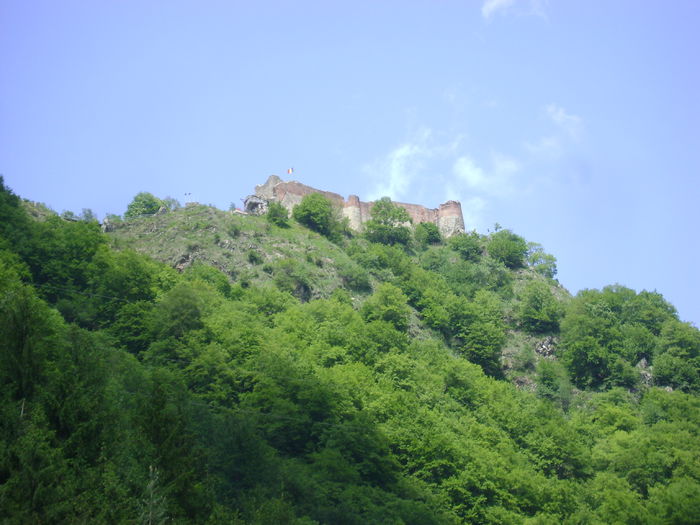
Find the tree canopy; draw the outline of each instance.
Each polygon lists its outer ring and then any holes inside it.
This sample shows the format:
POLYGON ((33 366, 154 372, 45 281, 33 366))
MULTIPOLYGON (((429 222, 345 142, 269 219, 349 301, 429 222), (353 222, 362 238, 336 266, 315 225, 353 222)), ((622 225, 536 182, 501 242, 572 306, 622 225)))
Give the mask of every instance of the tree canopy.
MULTIPOLYGON (((511 270, 489 246, 491 239, 473 234, 447 245, 426 245, 416 254, 401 244, 376 243, 359 236, 336 244, 292 222, 287 229, 272 227, 264 217, 238 217, 221 211, 218 223, 207 210, 187 208, 162 216, 130 221, 108 236, 92 221, 67 221, 54 214, 35 220, 0 179, 0 519, 4 523, 291 523, 295 524, 620 523, 694 523, 700 510, 700 333, 659 294, 616 285, 571 295, 532 265, 511 270), (159 252, 182 236, 194 255, 225 246, 228 254, 206 265, 203 258, 188 262, 159 252), (158 259, 127 248, 147 244, 158 259), (237 267, 224 265, 239 255, 237 267)), ((503 236, 516 253, 523 254, 519 240, 503 236)))
POLYGON ((501 230, 492 234, 489 239, 487 245, 487 250, 491 257, 503 263, 508 268, 515 269, 523 267, 525 263, 525 257, 528 249, 526 241, 521 237, 508 230, 501 230))
POLYGON ((327 198, 318 193, 311 193, 303 197, 301 202, 293 208, 293 216, 296 221, 305 226, 325 236, 330 236, 333 230, 334 214, 332 204, 327 198))
POLYGON ((365 235, 369 241, 390 245, 407 245, 411 238, 411 229, 406 225, 412 222, 408 212, 403 208, 393 203, 389 197, 384 197, 372 204, 371 212, 371 219, 365 223, 364 227, 365 235))
POLYGON ((163 202, 152 194, 147 192, 139 192, 134 198, 127 208, 127 210, 124 215, 125 219, 132 219, 144 215, 148 215, 155 214, 164 204, 163 202))

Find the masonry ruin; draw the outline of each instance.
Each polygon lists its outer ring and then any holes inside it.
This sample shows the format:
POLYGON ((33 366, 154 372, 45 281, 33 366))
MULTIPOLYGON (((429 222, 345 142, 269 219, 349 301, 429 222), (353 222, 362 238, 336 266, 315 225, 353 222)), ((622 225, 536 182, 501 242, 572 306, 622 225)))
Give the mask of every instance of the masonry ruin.
MULTIPOLYGON (((342 211, 343 216, 348 218, 350 227, 357 231, 361 231, 364 223, 371 219, 371 210, 374 202, 362 202, 357 195, 350 195, 346 201, 341 195, 331 192, 316 189, 296 181, 284 181, 275 175, 271 175, 265 183, 255 187, 255 193, 247 197, 244 202, 244 208, 247 213, 256 214, 265 214, 269 202, 279 202, 291 213, 294 206, 300 203, 304 196, 313 193, 321 194, 330 200, 332 204, 342 211)), ((432 223, 436 225, 443 236, 448 237, 465 231, 460 201, 449 200, 435 209, 430 209, 420 205, 396 202, 395 204, 405 209, 411 218, 414 224, 425 223, 432 223)))

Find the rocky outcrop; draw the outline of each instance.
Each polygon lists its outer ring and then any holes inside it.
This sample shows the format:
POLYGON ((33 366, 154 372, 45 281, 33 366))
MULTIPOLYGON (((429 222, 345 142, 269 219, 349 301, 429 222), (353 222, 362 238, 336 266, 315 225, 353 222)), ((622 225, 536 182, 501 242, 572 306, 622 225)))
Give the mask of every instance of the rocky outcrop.
POLYGON ((557 340, 552 336, 548 336, 543 339, 537 342, 535 346, 535 350, 536 354, 548 359, 554 359, 557 346, 557 340))
POLYGON ((644 386, 651 387, 653 384, 653 375, 651 367, 646 359, 642 358, 637 364, 636 367, 639 374, 640 381, 644 386))
MULTIPOLYGON (((291 212, 294 206, 300 203, 304 196, 313 193, 320 193, 330 200, 348 219, 350 227, 357 231, 361 231, 364 223, 370 220, 373 202, 361 202, 357 195, 350 195, 346 201, 341 195, 331 192, 316 189, 296 181, 284 181, 275 175, 271 175, 264 185, 255 186, 255 194, 245 198, 245 211, 254 214, 263 214, 267 208, 267 203, 274 201, 280 203, 291 212)), ((464 225, 461 204, 457 201, 450 200, 442 204, 436 209, 430 209, 420 205, 396 202, 394 203, 407 211, 414 224, 423 223, 432 223, 437 225, 442 235, 448 237, 464 231, 464 225)))
POLYGON ((113 232, 115 228, 113 223, 109 221, 110 220, 106 217, 101 225, 101 231, 104 233, 113 232))

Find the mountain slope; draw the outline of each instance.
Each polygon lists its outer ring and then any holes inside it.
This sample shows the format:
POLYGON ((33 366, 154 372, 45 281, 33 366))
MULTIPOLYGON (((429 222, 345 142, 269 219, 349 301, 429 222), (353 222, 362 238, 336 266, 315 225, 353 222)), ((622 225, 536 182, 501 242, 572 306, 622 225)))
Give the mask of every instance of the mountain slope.
POLYGON ((552 266, 537 269, 544 256, 526 258, 521 240, 511 232, 467 236, 441 245, 387 246, 349 237, 335 244, 301 226, 268 227, 263 217, 236 217, 214 209, 190 208, 130 222, 106 236, 96 223, 29 218, 15 196, 4 187, 0 193, 0 359, 3 404, 0 422, 0 515, 4 522, 349 523, 692 523, 700 505, 700 407, 697 393, 698 330, 679 321, 672 307, 656 294, 616 287, 588 291, 571 298, 552 279, 552 266))

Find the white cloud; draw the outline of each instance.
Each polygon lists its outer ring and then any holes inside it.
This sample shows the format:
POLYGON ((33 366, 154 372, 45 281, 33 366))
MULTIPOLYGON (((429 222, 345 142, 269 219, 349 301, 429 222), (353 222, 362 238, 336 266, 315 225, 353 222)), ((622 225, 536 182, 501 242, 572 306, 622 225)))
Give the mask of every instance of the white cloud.
POLYGON ((363 167, 363 171, 370 177, 374 186, 367 196, 370 201, 385 196, 401 201, 428 204, 425 198, 433 199, 437 197, 436 191, 440 192, 445 200, 453 199, 461 202, 465 223, 468 229, 485 227, 485 213, 494 200, 507 202, 523 190, 523 163, 517 158, 498 152, 493 152, 484 158, 473 155, 465 148, 466 138, 460 135, 449 140, 440 140, 440 135, 429 129, 423 129, 412 138, 397 146, 385 155, 363 167))
POLYGON ((544 111, 547 118, 556 128, 550 133, 534 141, 526 141, 523 145, 526 152, 534 159, 547 162, 558 161, 567 155, 567 151, 576 146, 581 140, 584 129, 584 121, 580 116, 570 113, 559 105, 552 103, 545 106, 544 111))
POLYGON ((424 163, 424 158, 429 155, 427 143, 431 135, 430 129, 423 129, 414 140, 406 142, 392 150, 383 158, 364 167, 364 171, 368 173, 378 181, 369 197, 372 201, 387 195, 395 200, 400 200, 407 194, 413 182, 424 163))
POLYGON ((512 157, 499 153, 492 153, 487 164, 487 168, 481 166, 471 157, 467 155, 462 155, 456 158, 452 166, 452 175, 445 184, 445 198, 461 201, 464 221, 467 229, 477 228, 482 230, 486 225, 484 215, 489 203, 495 200, 504 199, 509 199, 518 194, 522 181, 517 177, 522 170, 521 163, 512 157))
POLYGON ((520 169, 520 163, 511 157, 498 153, 493 153, 491 157, 493 167, 493 171, 497 178, 499 178, 502 182, 516 174, 520 169))
POLYGON ((471 188, 476 188, 483 189, 488 183, 487 177, 482 169, 470 158, 466 156, 458 158, 455 162, 453 168, 454 174, 471 188))
POLYGON ((464 223, 467 230, 476 229, 482 229, 485 227, 483 215, 486 208, 486 201, 483 197, 475 196, 467 199, 461 203, 464 223))
POLYGON ((450 142, 440 143, 435 140, 432 131, 425 127, 412 139, 396 147, 383 157, 363 167, 363 171, 376 181, 375 186, 367 197, 371 200, 375 200, 384 196, 388 196, 395 200, 401 200, 409 196, 414 196, 418 185, 426 180, 429 169, 428 162, 444 159, 454 155, 463 137, 459 136, 450 142))
POLYGON ((493 16, 497 14, 507 14, 532 15, 545 17, 545 6, 548 0, 485 0, 481 8, 481 12, 483 17, 488 20, 493 16))
POLYGON ((546 106, 545 110, 549 119, 562 129, 572 138, 577 139, 579 138, 582 126, 582 118, 576 115, 567 113, 565 109, 555 104, 550 104, 546 106))
POLYGON ((387 195, 396 198, 401 198, 407 191, 415 175, 416 169, 419 162, 417 158, 420 154, 421 148, 414 144, 403 144, 388 154, 384 162, 383 170, 386 175, 386 179, 378 184, 375 190, 375 194, 372 199, 387 195))
POLYGON ((476 164, 474 160, 468 156, 462 156, 456 159, 453 165, 453 173, 456 177, 457 181, 471 190, 480 192, 494 196, 502 196, 511 192, 513 187, 513 179, 520 169, 520 165, 515 159, 499 153, 491 153, 490 169, 486 170, 476 164))
POLYGON ((545 136, 534 142, 525 142, 524 146, 526 151, 533 156, 544 159, 554 160, 560 157, 563 152, 561 141, 557 136, 545 136))
POLYGON ((512 7, 516 0, 486 0, 482 6, 481 11, 484 18, 488 19, 494 14, 500 11, 506 10, 512 7))

